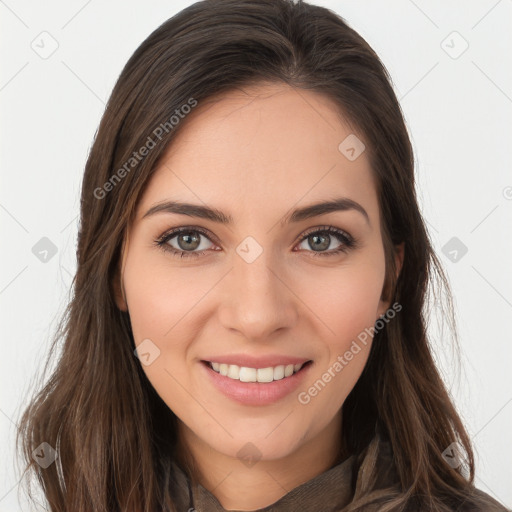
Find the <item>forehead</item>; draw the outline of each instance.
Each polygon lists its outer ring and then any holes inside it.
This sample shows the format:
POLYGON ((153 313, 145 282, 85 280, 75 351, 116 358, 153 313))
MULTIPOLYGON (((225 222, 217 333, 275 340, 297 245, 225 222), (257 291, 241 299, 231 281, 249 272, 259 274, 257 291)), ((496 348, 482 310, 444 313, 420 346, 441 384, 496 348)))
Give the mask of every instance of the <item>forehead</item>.
POLYGON ((234 90, 201 102, 182 122, 180 130, 161 160, 140 203, 139 211, 159 201, 170 199, 202 202, 231 213, 231 210, 254 212, 263 208, 268 213, 281 216, 287 207, 345 196, 363 204, 370 216, 378 216, 376 191, 372 172, 364 150, 355 160, 351 160, 339 149, 340 143, 355 136, 364 141, 363 135, 355 133, 336 104, 321 93, 292 88, 284 84, 263 84, 234 90))

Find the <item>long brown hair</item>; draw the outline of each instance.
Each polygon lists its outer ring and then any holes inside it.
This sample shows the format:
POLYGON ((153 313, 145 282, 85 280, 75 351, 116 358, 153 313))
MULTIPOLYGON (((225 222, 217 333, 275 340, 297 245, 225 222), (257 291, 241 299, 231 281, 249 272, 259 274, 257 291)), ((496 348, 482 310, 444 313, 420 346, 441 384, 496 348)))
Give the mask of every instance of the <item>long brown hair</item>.
POLYGON ((343 406, 343 444, 359 461, 372 456, 368 448, 377 428, 391 442, 397 478, 395 486, 374 494, 382 467, 369 468, 357 485, 351 510, 362 510, 370 502, 383 504, 379 510, 451 510, 461 503, 478 503, 473 491, 474 461, 470 440, 435 365, 426 332, 426 301, 430 284, 445 289, 448 322, 454 326, 448 283, 430 242, 415 196, 413 152, 400 107, 385 67, 370 46, 336 14, 324 8, 290 0, 205 0, 191 5, 161 25, 137 49, 124 68, 109 99, 86 164, 82 185, 76 271, 70 301, 55 337, 44 372, 59 352, 55 368, 22 414, 18 436, 27 475, 36 475, 51 511, 91 512, 176 510, 169 492, 169 466, 178 453, 176 418, 149 383, 135 355, 129 315, 116 308, 113 285, 119 278, 119 262, 123 241, 139 200, 161 157, 185 122, 184 107, 242 86, 266 82, 282 82, 297 89, 318 91, 336 102, 348 121, 364 138, 377 185, 386 258, 385 296, 403 306, 399 315, 376 334, 365 370, 343 406), (56 462, 43 469, 32 459, 32 452, 44 441, 58 451, 56 462), (459 442, 468 475, 446 463, 442 453, 452 442, 459 442), (400 276, 395 279, 394 244, 405 243, 405 256, 400 276), (134 156, 143 146, 149 147, 147 154, 134 156))

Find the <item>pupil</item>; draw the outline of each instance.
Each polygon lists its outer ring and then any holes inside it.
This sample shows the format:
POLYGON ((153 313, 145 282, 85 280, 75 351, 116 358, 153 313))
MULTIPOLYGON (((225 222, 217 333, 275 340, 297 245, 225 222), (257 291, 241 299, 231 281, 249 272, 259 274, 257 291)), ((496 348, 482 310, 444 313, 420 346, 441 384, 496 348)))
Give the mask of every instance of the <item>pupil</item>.
POLYGON ((198 246, 200 241, 200 237, 196 235, 192 235, 189 233, 185 233, 187 234, 181 234, 178 238, 178 243, 181 249, 196 249, 198 246), (182 240, 186 240, 184 244, 183 245, 182 240))
MULTIPOLYGON (((327 249, 329 245, 329 237, 326 236, 314 235, 309 238, 311 238, 315 240, 314 244, 315 243, 320 239, 324 239, 324 243, 316 246, 317 249, 327 249)), ((310 243, 311 248, 315 249, 314 248, 310 243)))

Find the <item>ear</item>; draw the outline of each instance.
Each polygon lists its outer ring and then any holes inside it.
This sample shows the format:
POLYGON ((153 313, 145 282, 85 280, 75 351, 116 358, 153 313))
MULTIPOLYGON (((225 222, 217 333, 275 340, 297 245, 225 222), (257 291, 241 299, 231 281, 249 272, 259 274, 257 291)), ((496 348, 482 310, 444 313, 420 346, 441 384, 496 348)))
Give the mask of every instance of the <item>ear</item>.
POLYGON ((405 242, 403 242, 395 246, 395 257, 396 275, 396 279, 398 279, 399 275, 400 275, 403 264, 405 249, 405 242))
MULTIPOLYGON (((395 246, 395 279, 394 281, 398 280, 403 264, 405 249, 405 243, 403 242, 395 246)), ((382 316, 388 310, 390 306, 390 301, 391 297, 388 298, 387 295, 390 295, 389 284, 386 280, 379 305, 378 310, 378 317, 382 316)))
POLYGON ((122 279, 121 273, 118 266, 116 270, 115 275, 113 279, 112 286, 113 289, 115 302, 119 310, 126 312, 128 309, 122 279))

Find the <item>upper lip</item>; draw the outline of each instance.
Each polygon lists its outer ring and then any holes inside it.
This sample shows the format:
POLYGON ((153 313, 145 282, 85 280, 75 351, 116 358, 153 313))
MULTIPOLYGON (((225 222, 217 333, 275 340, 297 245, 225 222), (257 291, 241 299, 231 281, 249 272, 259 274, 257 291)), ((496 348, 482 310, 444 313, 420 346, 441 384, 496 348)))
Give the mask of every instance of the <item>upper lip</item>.
POLYGON ((263 368, 294 364, 303 364, 309 361, 309 359, 284 355, 267 355, 258 357, 245 354, 231 354, 227 355, 212 356, 205 358, 204 361, 211 362, 216 362, 222 364, 227 364, 236 365, 240 367, 257 368, 263 368))

